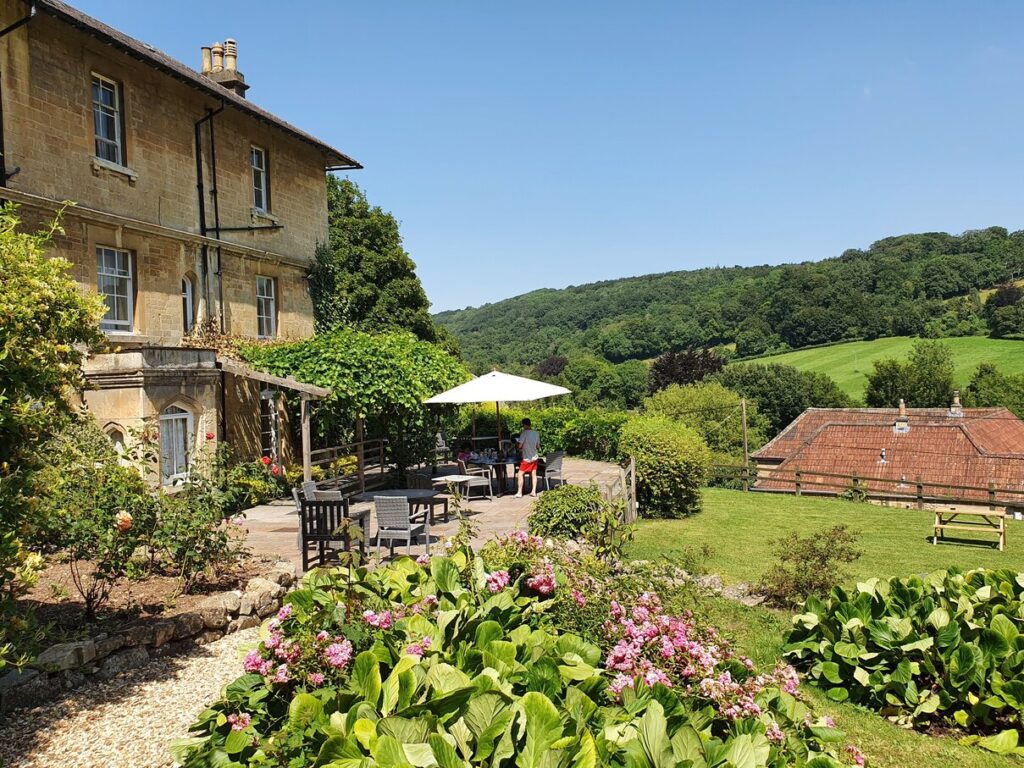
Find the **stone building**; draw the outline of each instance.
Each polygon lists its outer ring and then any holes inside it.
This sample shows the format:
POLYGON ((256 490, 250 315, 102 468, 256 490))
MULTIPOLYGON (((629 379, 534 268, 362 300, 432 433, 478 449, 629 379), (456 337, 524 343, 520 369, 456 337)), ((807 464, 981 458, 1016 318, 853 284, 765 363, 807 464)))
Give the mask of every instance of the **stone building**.
POLYGON ((232 335, 275 339, 300 338, 311 334, 314 320, 305 272, 317 246, 328 238, 325 172, 362 167, 346 155, 253 104, 245 95, 247 88, 233 39, 198 50, 199 72, 57 0, 0 0, 0 186, 0 197, 17 203, 27 226, 46 225, 61 209, 64 234, 55 238, 53 251, 74 263, 74 276, 84 290, 104 294, 109 309, 102 325, 111 347, 87 361, 86 374, 93 387, 83 395, 88 407, 116 442, 143 425, 159 426, 162 478, 168 483, 185 471, 186 461, 207 434, 229 441, 241 456, 269 455, 293 461, 279 389, 293 385, 312 398, 324 391, 251 372, 185 340, 199 328, 232 335))

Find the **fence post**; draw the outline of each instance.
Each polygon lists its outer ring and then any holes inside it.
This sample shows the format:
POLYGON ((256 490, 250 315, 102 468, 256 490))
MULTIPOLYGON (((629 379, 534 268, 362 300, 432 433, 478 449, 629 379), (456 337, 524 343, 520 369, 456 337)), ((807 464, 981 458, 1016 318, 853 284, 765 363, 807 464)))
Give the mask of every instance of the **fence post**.
POLYGON ((924 509, 924 485, 921 477, 919 474, 916 478, 916 496, 918 509, 924 509))
POLYGON ((802 486, 801 479, 802 475, 800 469, 795 469, 795 492, 796 496, 801 496, 802 492, 802 486))
POLYGON ((860 481, 857 473, 855 471, 852 475, 852 489, 855 501, 860 489, 860 481))
POLYGON ((749 466, 745 465, 742 469, 742 488, 744 492, 750 491, 749 474, 749 466))
POLYGON ((994 482, 990 481, 988 485, 988 491, 989 505, 990 511, 994 511, 996 508, 996 495, 995 486, 994 482))
POLYGON ((631 455, 629 466, 629 477, 630 483, 629 490, 631 523, 636 521, 638 514, 638 507, 636 489, 636 468, 635 457, 631 455))

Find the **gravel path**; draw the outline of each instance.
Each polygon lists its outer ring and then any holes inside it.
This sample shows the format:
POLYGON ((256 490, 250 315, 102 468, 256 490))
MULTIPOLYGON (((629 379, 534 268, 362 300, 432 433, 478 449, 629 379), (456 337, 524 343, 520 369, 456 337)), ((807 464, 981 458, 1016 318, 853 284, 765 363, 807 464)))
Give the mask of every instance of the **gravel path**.
POLYGON ((168 768, 173 765, 167 746, 171 740, 185 736, 196 715, 218 697, 222 688, 241 674, 241 653, 258 642, 258 627, 225 636, 186 655, 157 659, 141 669, 126 672, 111 680, 89 683, 40 708, 12 712, 0 719, 0 766, 7 768, 144 768, 168 768))

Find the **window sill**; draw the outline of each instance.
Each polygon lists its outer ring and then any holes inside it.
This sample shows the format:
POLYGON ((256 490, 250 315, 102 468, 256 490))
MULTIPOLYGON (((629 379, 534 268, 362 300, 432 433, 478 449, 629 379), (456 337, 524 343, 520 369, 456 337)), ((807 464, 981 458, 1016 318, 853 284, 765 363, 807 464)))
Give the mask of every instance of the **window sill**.
POLYGON ((250 214, 251 222, 255 225, 264 225, 268 224, 279 225, 279 218, 267 211, 262 211, 255 208, 250 208, 250 214))
POLYGON ((158 342, 158 338, 134 332, 101 329, 109 343, 119 345, 129 345, 134 346, 152 344, 158 342))
POLYGON ((91 164, 94 176, 98 176, 104 171, 126 178, 130 186, 135 186, 138 179, 138 173, 130 168, 118 164, 98 157, 93 156, 91 159, 91 164))

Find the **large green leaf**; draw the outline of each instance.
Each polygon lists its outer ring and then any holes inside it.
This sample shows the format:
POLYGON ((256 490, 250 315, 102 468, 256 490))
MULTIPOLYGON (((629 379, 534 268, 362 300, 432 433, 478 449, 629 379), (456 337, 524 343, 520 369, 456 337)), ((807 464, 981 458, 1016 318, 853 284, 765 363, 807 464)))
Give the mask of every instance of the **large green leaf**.
POLYGON ((455 594, 462 591, 460 584, 459 571, 449 557, 432 557, 430 564, 431 574, 440 591, 450 594, 455 594))
POLYGON ((296 730, 302 730, 319 717, 323 711, 323 706, 318 698, 308 693, 297 693, 289 704, 288 713, 288 719, 289 727, 296 730))
POLYGON ((1014 752, 1018 744, 1018 734, 1016 730, 1005 730, 997 734, 979 739, 977 745, 989 751, 999 754, 1008 754, 1014 752))
POLYGON ((652 701, 640 721, 638 727, 639 738, 649 761, 656 768, 674 768, 675 761, 667 732, 667 723, 662 705, 656 701, 652 701))
POLYGON ((562 726, 557 709, 548 697, 540 693, 532 691, 526 693, 520 702, 525 716, 526 739, 521 752, 517 755, 516 764, 521 768, 538 768, 542 765, 546 753, 562 735, 562 726))
POLYGON ((377 656, 371 651, 364 651, 357 655, 352 669, 351 682, 353 689, 368 703, 376 707, 381 692, 382 684, 381 675, 377 656))

